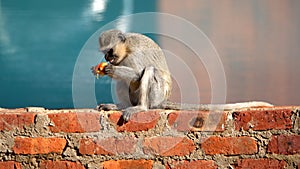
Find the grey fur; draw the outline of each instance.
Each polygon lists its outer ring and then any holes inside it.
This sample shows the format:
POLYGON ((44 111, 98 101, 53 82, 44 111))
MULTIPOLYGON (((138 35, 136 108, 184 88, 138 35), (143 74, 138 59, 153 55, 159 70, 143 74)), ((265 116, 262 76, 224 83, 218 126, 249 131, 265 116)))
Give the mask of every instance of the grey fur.
POLYGON ((123 109, 123 120, 128 121, 133 113, 144 111, 153 108, 161 108, 162 104, 169 98, 171 87, 171 78, 164 54, 159 46, 151 39, 143 35, 135 33, 122 33, 118 30, 109 30, 102 33, 99 39, 100 49, 106 54, 106 58, 110 58, 112 62, 105 68, 104 73, 117 80, 117 96, 121 102, 120 105, 114 106, 111 104, 105 105, 104 103, 97 108, 106 110, 118 108, 123 109), (118 44, 125 46, 128 51, 125 56, 116 56, 116 59, 112 58, 115 56, 107 56, 110 55, 114 55, 117 50, 118 44), (113 53, 106 53, 112 49, 113 53))
POLYGON ((102 104, 98 106, 98 110, 114 110, 116 109, 123 110, 123 117, 124 121, 128 121, 133 113, 144 111, 155 108, 164 109, 186 109, 213 110, 218 109, 223 110, 249 107, 264 106, 273 106, 264 102, 249 102, 230 104, 224 104, 216 105, 208 104, 194 105, 173 103, 168 101, 171 91, 172 85, 171 76, 162 49, 151 39, 141 34, 135 33, 123 33, 118 30, 109 30, 102 33, 99 39, 100 49, 105 55, 106 60, 112 63, 105 67, 104 73, 117 80, 117 89, 116 93, 120 103, 116 105, 112 104, 102 104))

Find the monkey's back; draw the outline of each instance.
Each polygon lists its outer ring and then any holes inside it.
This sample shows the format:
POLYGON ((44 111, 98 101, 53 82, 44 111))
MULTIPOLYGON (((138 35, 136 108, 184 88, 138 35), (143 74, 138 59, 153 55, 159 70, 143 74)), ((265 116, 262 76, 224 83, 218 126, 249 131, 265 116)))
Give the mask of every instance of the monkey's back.
POLYGON ((126 59, 127 61, 124 62, 124 66, 128 66, 133 67, 139 69, 143 69, 146 67, 152 66, 168 73, 169 73, 169 70, 166 61, 165 56, 162 50, 153 40, 146 36, 141 34, 135 33, 125 33, 126 40, 126 44, 129 48, 130 53, 126 59), (131 65, 125 65, 129 63, 131 65))

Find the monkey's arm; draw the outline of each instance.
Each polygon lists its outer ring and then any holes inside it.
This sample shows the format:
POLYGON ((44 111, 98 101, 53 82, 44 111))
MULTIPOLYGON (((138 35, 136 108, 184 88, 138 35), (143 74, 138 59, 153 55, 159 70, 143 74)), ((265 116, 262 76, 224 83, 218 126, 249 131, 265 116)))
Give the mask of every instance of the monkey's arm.
POLYGON ((116 66, 109 64, 104 69, 104 73, 111 77, 112 78, 116 79, 125 80, 126 82, 137 81, 140 79, 140 75, 139 72, 135 71, 135 70, 129 67, 123 66, 116 66))

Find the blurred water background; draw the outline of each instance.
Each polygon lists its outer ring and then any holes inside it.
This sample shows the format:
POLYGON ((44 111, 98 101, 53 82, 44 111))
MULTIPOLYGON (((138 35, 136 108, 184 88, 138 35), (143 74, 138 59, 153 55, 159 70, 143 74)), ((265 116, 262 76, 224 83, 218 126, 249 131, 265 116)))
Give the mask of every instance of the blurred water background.
MULTIPOLYGON (((125 15, 143 12, 161 12, 173 14, 184 18, 191 22, 204 32, 212 42, 217 50, 224 66, 227 84, 227 102, 237 102, 251 100, 264 100, 279 105, 295 105, 300 103, 300 94, 299 90, 300 78, 300 70, 298 66, 300 62, 300 19, 300 1, 292 0, 252 0, 238 1, 230 0, 226 1, 210 0, 171 1, 167 0, 158 1, 152 0, 139 1, 135 0, 74 0, 66 1, 54 0, 50 1, 30 0, 0 0, 0 107, 13 108, 17 107, 38 106, 49 108, 73 108, 72 91, 72 78, 75 63, 81 49, 90 36, 102 26, 125 15)), ((201 103, 209 103, 211 98, 211 91, 209 77, 203 65, 199 63, 188 63, 192 70, 197 73, 201 103)), ((173 39, 161 36, 151 35, 162 47, 182 56, 189 56, 194 54, 188 48, 173 39)), ((96 88, 95 92, 98 102, 112 102, 111 85, 107 80, 96 80, 96 88)), ((191 93, 195 91, 181 91, 175 83, 172 100, 178 101, 181 92, 191 93)), ((160 28, 159 20, 154 26, 159 30, 160 28)))

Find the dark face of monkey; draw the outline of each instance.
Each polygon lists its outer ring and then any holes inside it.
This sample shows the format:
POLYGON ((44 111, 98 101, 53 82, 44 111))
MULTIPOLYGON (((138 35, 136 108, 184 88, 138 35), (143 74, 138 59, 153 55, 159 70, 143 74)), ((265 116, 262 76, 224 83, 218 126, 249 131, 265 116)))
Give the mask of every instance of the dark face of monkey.
POLYGON ((112 30, 110 31, 104 32, 100 37, 99 39, 100 49, 105 55, 105 58, 109 63, 113 65, 117 65, 128 55, 129 51, 130 50, 126 47, 125 42, 126 39, 122 32, 121 32, 117 30, 112 30))
POLYGON ((109 51, 105 53, 105 57, 106 61, 107 61, 111 64, 113 65, 117 65, 118 63, 118 58, 120 58, 116 55, 114 53, 113 49, 110 49, 109 51))

